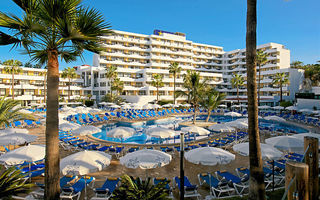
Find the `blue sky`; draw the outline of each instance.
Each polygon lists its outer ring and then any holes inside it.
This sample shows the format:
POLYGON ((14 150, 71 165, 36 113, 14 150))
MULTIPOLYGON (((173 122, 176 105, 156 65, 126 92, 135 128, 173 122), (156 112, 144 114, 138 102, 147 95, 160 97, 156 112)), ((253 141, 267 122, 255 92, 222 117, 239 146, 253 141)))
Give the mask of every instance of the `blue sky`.
MULTIPOLYGON (((151 34, 154 29, 158 29, 175 32, 181 32, 186 33, 187 39, 197 42, 220 46, 226 51, 245 48, 246 14, 246 0, 162 0, 158 1, 150 0, 83 0, 84 4, 95 8, 101 11, 107 21, 111 23, 113 29, 146 34, 151 34)), ((291 50, 291 61, 295 60, 299 60, 305 63, 314 63, 320 59, 320 17, 319 13, 320 5, 320 0, 258 0, 258 11, 257 44, 262 44, 270 42, 274 42, 284 44, 287 48, 291 50)), ((0 60, 3 61, 7 59, 16 59, 26 62, 30 59, 27 55, 20 55, 20 49, 12 49, 8 46, 0 46, 0 60)), ((0 0, 0 7, 2 12, 12 12, 20 16, 22 12, 12 1, 6 0, 0 0)), ((83 62, 80 58, 75 62, 67 64, 62 62, 59 68, 84 64, 92 64, 92 53, 86 51, 83 62)))

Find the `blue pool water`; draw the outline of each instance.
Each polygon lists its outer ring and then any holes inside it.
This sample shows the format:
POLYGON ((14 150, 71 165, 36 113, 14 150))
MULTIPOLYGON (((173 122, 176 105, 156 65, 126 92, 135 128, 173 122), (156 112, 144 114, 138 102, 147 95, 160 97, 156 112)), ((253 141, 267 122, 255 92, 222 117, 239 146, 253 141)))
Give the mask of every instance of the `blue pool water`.
MULTIPOLYGON (((142 144, 149 143, 159 143, 159 138, 151 138, 144 133, 144 129, 151 126, 157 126, 159 125, 173 127, 177 130, 179 130, 182 128, 177 124, 183 121, 189 121, 192 119, 189 117, 171 117, 171 118, 156 120, 152 120, 140 122, 135 122, 131 123, 127 122, 119 122, 112 124, 107 124, 102 127, 102 132, 94 134, 93 133, 93 137, 104 140, 113 142, 130 143, 142 144), (107 133, 110 130, 117 127, 121 127, 121 126, 134 128, 137 133, 130 137, 121 139, 117 138, 109 137, 107 133)), ((305 129, 297 126, 296 126, 285 123, 265 120, 263 119, 259 119, 259 128, 263 130, 263 129, 271 131, 279 131, 287 133, 305 133, 309 131, 305 129)), ((218 123, 222 123, 232 121, 237 119, 240 117, 222 116, 216 115, 210 117, 210 121, 213 121, 218 123)), ((204 120, 207 116, 202 115, 197 116, 197 120, 204 120)))

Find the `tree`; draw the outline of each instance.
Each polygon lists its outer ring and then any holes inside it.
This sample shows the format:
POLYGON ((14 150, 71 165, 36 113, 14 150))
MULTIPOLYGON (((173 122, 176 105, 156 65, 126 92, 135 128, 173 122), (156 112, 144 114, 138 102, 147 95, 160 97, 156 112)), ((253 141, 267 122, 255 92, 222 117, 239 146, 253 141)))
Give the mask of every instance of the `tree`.
POLYGON ((122 92, 124 88, 124 82, 119 79, 121 78, 115 78, 111 86, 112 90, 116 91, 117 92, 117 96, 119 96, 122 92))
POLYGON ((259 133, 258 122, 258 113, 257 94, 256 71, 256 34, 257 16, 256 12, 257 0, 247 0, 247 8, 246 31, 246 54, 247 76, 247 85, 248 107, 248 124, 249 146, 249 165, 250 169, 249 192, 248 200, 265 200, 265 189, 263 167, 262 159, 261 154, 259 133))
POLYGON ((304 67, 304 66, 303 62, 299 61, 292 61, 290 65, 291 68, 299 69, 303 69, 304 67))
POLYGON ((185 96, 189 97, 194 109, 193 124, 195 124, 196 118, 196 113, 198 109, 199 105, 200 101, 201 103, 201 98, 206 90, 207 88, 207 83, 208 79, 204 79, 201 83, 200 78, 200 73, 195 71, 191 71, 188 73, 187 71, 187 74, 184 79, 185 81, 184 86, 186 90, 185 91, 181 90, 177 91, 177 96, 185 96))
POLYGON ((24 67, 29 68, 33 68, 33 66, 31 62, 26 62, 24 65, 24 67))
POLYGON ((117 71, 117 67, 112 65, 112 66, 106 68, 106 76, 105 74, 106 78, 108 78, 110 81, 110 85, 111 99, 112 97, 113 89, 112 87, 114 79, 116 79, 118 75, 117 71))
POLYGON ((309 78, 312 82, 313 87, 314 86, 318 86, 320 82, 320 64, 316 63, 318 64, 305 65, 304 67, 304 71, 305 69, 304 74, 305 78, 309 78))
POLYGON ((7 29, 9 33, 0 32, 0 45, 12 45, 16 47, 22 46, 31 57, 31 61, 35 61, 43 64, 47 63, 48 68, 47 81, 47 98, 46 129, 45 133, 46 137, 45 182, 45 199, 49 200, 58 199, 60 194, 59 181, 60 172, 59 167, 58 111, 59 100, 58 98, 59 76, 59 57, 67 63, 75 60, 86 50, 97 53, 102 49, 99 43, 99 36, 111 33, 109 24, 105 23, 103 17, 97 10, 81 5, 81 0, 22 0, 12 0, 23 10, 23 19, 13 14, 0 13, 0 26, 7 29))
POLYGON ((233 76, 231 80, 232 87, 237 89, 237 97, 238 105, 240 104, 239 93, 239 87, 243 86, 244 84, 244 79, 242 75, 240 74, 233 74, 233 76))
POLYGON ((156 185, 151 184, 150 176, 146 179, 148 180, 143 181, 139 178, 135 179, 132 177, 127 176, 129 175, 125 175, 121 177, 121 184, 119 188, 118 186, 114 192, 113 191, 113 196, 110 198, 113 200, 125 200, 123 199, 130 200, 166 200, 170 198, 168 198, 169 192, 167 188, 166 189, 166 184, 168 184, 168 181, 160 183, 156 185))
POLYGON ((268 54, 261 50, 258 50, 256 54, 256 61, 258 68, 259 73, 258 78, 258 105, 260 105, 260 91, 261 85, 260 87, 261 77, 261 66, 265 64, 268 60, 267 58, 268 54))
POLYGON ((0 127, 4 128, 6 124, 8 126, 11 122, 16 121, 27 119, 35 119, 31 115, 20 112, 23 108, 20 106, 20 102, 15 100, 10 99, 6 99, 6 97, 5 96, 0 98, 0 127))
POLYGON ((15 166, 13 166, 2 172, 0 176, 0 196, 4 199, 11 199, 13 195, 29 193, 34 185, 33 183, 27 183, 27 180, 21 172, 20 170, 17 170, 15 166))
POLYGON ((164 85, 163 80, 163 76, 159 74, 156 74, 152 76, 152 80, 151 85, 157 88, 157 104, 159 100, 159 88, 163 87, 164 85))
POLYGON ((212 110, 217 108, 225 98, 227 94, 221 93, 213 88, 210 88, 201 95, 203 95, 201 98, 201 106, 208 110, 208 115, 206 121, 207 122, 208 122, 211 114, 212 110))
POLYGON ((14 101, 14 87, 15 83, 14 74, 22 72, 22 69, 19 67, 23 65, 22 64, 20 61, 11 59, 12 60, 8 60, 4 61, 3 65, 5 65, 5 69, 4 67, 5 72, 9 74, 9 73, 12 74, 12 98, 14 101))
POLYGON ((276 73, 273 77, 273 79, 272 84, 275 85, 280 88, 280 102, 282 102, 282 92, 283 94, 282 89, 283 85, 289 84, 289 75, 283 72, 281 73, 276 73))
POLYGON ((174 80, 174 100, 173 102, 175 105, 176 101, 176 77, 179 73, 180 75, 180 73, 182 69, 177 62, 173 62, 175 63, 170 64, 169 69, 169 73, 173 74, 174 80))
POLYGON ((70 89, 71 83, 71 79, 73 79, 77 78, 77 74, 75 69, 70 67, 66 68, 65 68, 62 73, 61 76, 63 78, 69 79, 68 80, 68 102, 70 102, 71 91, 70 89))

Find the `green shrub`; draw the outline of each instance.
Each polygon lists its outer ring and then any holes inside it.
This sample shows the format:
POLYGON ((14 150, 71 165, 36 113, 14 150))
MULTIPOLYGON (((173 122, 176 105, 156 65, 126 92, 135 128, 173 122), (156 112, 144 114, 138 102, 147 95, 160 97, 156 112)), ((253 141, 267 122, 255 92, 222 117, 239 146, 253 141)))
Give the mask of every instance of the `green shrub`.
POLYGON ((93 106, 94 105, 94 101, 92 100, 86 100, 85 103, 86 106, 89 107, 93 106))
POLYGON ((173 100, 159 100, 158 104, 162 106, 162 105, 169 104, 173 104, 173 100))
POLYGON ((289 101, 282 101, 281 103, 280 101, 280 106, 284 107, 288 107, 293 105, 293 103, 289 101))

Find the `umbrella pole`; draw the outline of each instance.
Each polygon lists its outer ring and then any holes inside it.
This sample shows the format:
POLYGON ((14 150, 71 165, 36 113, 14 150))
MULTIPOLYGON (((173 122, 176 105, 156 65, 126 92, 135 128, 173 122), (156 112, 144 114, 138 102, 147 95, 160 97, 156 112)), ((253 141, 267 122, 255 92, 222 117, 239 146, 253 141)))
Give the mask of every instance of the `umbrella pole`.
POLYGON ((180 200, 184 200, 184 161, 183 163, 184 155, 184 135, 182 131, 180 134, 180 200))
POLYGON ((86 190, 87 187, 86 177, 87 178, 85 175, 85 195, 84 199, 87 199, 87 188, 86 190))
POLYGON ((31 184, 31 171, 30 173, 31 167, 31 163, 30 161, 28 165, 29 169, 28 173, 29 177, 29 181, 31 184))

